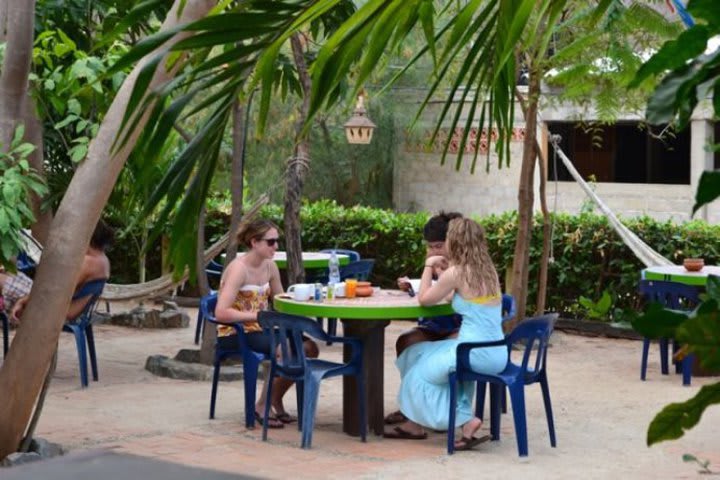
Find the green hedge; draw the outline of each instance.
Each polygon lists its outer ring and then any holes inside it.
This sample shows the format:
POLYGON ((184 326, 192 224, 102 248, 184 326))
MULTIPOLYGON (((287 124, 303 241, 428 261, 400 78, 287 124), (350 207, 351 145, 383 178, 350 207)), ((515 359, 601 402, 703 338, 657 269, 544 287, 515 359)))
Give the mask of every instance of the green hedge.
MULTIPOLYGON (((580 295, 597 301, 606 290, 612 296, 614 309, 634 309, 638 308, 637 283, 643 266, 610 226, 604 216, 592 214, 571 215, 558 213, 554 217, 553 254, 554 262, 549 266, 547 308, 571 316, 586 316, 586 312, 577 304, 580 295)), ((425 252, 422 237, 422 227, 429 217, 428 213, 402 213, 365 207, 344 208, 329 200, 303 205, 301 216, 303 231, 303 249, 310 250, 335 247, 355 249, 364 257, 376 259, 373 282, 386 287, 394 285, 397 277, 402 275, 419 276, 425 252)), ((684 257, 697 256, 705 258, 707 264, 718 264, 720 228, 701 221, 694 221, 679 225, 643 217, 623 221, 627 227, 662 255, 679 265, 684 257)), ((512 263, 517 225, 515 212, 476 219, 485 227, 490 250, 502 282, 512 263)), ((535 220, 531 250, 528 305, 534 306, 542 245, 542 218, 538 216, 535 220)), ((276 222, 282 228, 282 207, 273 205, 264 208, 262 215, 276 222)), ((217 230, 228 222, 219 214, 209 214, 208 226, 217 230)))

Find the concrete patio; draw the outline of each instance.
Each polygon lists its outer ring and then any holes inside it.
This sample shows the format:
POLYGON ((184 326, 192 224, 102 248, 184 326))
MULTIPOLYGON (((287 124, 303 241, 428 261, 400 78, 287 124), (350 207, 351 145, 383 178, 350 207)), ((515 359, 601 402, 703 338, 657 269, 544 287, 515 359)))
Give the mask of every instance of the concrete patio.
MULTIPOLYGON (((711 462, 710 469, 720 471, 720 439, 717 434, 720 411, 716 406, 705 413, 700 424, 681 439, 647 448, 645 439, 648 423, 664 404, 689 398, 703 385, 714 382, 718 378, 693 378, 692 387, 682 387, 679 375, 660 376, 657 350, 652 348, 647 382, 639 381, 640 342, 584 337, 555 332, 547 363, 558 439, 558 448, 550 448, 539 386, 527 389, 529 458, 518 458, 511 413, 503 417, 501 441, 483 444, 473 451, 446 456, 444 434, 431 432, 427 441, 400 441, 371 436, 366 444, 341 432, 341 379, 331 379, 322 384, 312 450, 300 450, 300 434, 295 427, 270 431, 268 443, 260 441, 261 429, 246 430, 243 419, 242 381, 220 383, 216 420, 208 420, 210 383, 157 378, 143 369, 148 356, 158 354, 173 356, 180 348, 192 348, 193 324, 190 329, 142 330, 100 324, 96 328, 100 380, 81 390, 72 336, 62 334, 58 366, 36 435, 77 452, 103 448, 184 465, 264 478, 456 478, 480 475, 490 478, 511 478, 526 474, 536 478, 696 478, 699 466, 681 461, 685 452, 711 462)), ((394 322, 387 328, 385 355, 385 411, 394 411, 399 379, 393 364, 395 339, 411 322, 394 322)), ((340 346, 321 346, 322 356, 340 358, 340 346)), ((286 396, 286 408, 295 412, 294 389, 286 396)), ((188 309, 192 319, 196 311, 188 309)))

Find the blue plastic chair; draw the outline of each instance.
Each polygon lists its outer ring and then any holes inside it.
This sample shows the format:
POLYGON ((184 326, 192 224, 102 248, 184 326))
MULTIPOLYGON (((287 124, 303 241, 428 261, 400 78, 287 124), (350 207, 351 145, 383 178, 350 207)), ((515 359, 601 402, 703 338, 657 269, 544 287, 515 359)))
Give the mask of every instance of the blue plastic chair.
POLYGON ((350 263, 357 261, 361 259, 359 252, 352 250, 346 249, 323 249, 319 251, 322 253, 332 253, 333 250, 340 255, 348 255, 350 263))
MULTIPOLYGON (((298 409, 299 427, 302 433, 302 448, 311 448, 313 431, 320 384, 322 379, 338 376, 355 376, 357 381, 360 411, 360 430, 361 440, 365 443, 368 423, 362 357, 362 344, 358 339, 347 337, 333 337, 325 333, 315 320, 310 318, 270 311, 259 312, 258 319, 265 332, 271 335, 272 351, 276 351, 279 345, 280 355, 271 358, 270 379, 278 375, 292 380, 297 384, 298 400, 302 399, 298 409), (304 353, 303 342, 304 335, 325 341, 329 340, 352 345, 351 359, 346 363, 339 363, 321 359, 307 358, 304 353)), ((269 382, 264 413, 263 432, 263 440, 267 441, 267 427, 270 410, 270 401, 273 382, 269 382)))
MULTIPOLYGON (((516 316, 516 304, 514 298, 509 294, 503 294, 501 310, 502 314, 502 323, 504 324, 516 316)), ((482 420, 484 416, 484 406, 486 389, 484 382, 478 382, 476 388, 476 406, 475 415, 482 420)), ((501 403, 502 401, 502 413, 507 413, 507 399, 505 390, 503 388, 501 403)))
MULTIPOLYGON (((316 269, 309 272, 306 276, 306 283, 316 283, 327 284, 329 281, 329 270, 327 269, 316 269)), ((340 255, 347 255, 350 263, 352 263, 360 260, 361 256, 357 251, 345 249, 321 249, 320 253, 331 253, 334 251, 340 255)))
MULTIPOLYGON (((246 429, 254 428, 255 422, 255 405, 258 370, 261 362, 269 360, 269 356, 264 353, 254 351, 249 348, 242 324, 242 322, 221 325, 231 325, 236 331, 238 343, 235 349, 222 349, 216 342, 215 349, 213 377, 211 391, 211 398, 209 416, 210 420, 215 418, 215 409, 220 370, 222 362, 228 358, 242 358, 243 363, 246 429)), ((217 293, 211 293, 201 299, 200 307, 204 320, 216 325, 221 323, 217 321, 214 314, 217 301, 217 293)))
POLYGON ((558 314, 554 313, 527 319, 519 323, 511 333, 503 340, 491 342, 469 342, 459 344, 457 348, 457 360, 456 371, 449 375, 450 391, 449 423, 447 441, 448 454, 454 453, 454 438, 457 382, 474 381, 491 384, 491 432, 493 440, 499 440, 501 412, 500 398, 503 389, 507 387, 510 393, 519 456, 528 456, 528 450, 524 387, 527 385, 540 382, 548 425, 551 446, 555 448, 556 442, 551 402, 546 370, 546 362, 548 343, 558 314), (495 375, 480 374, 473 371, 469 359, 470 352, 476 348, 491 347, 505 345, 511 355, 513 345, 522 346, 524 351, 519 365, 510 360, 503 371, 495 375))
POLYGON ((96 280, 92 280, 82 285, 78 291, 73 296, 72 300, 82 299, 89 296, 90 299, 82 311, 76 318, 66 322, 63 326, 62 331, 72 333, 75 338, 78 354, 81 383, 83 388, 88 387, 87 355, 89 354, 93 380, 98 382, 98 371, 93 329, 92 326, 92 314, 106 283, 106 279, 100 279, 96 280))
POLYGON ((32 278, 34 275, 37 265, 30 257, 26 252, 22 251, 17 255, 16 260, 16 264, 17 270, 27 275, 32 278))
MULTIPOLYGON (((208 278, 208 281, 215 280, 219 282, 224 268, 222 264, 214 260, 211 260, 206 266, 205 271, 208 278)), ((202 309, 198 309, 197 319, 195 332, 194 343, 198 345, 204 331, 205 322, 202 313, 202 309)), ((215 293, 211 289, 210 294, 215 293)))
MULTIPOLYGON (((668 309, 689 311, 699 304, 699 292, 697 287, 674 282, 649 280, 640 280, 639 290, 648 302, 656 302, 668 309)), ((676 364, 676 372, 681 369, 683 377, 683 385, 689 386, 691 382, 692 366, 694 362, 695 354, 685 355, 680 365, 676 364)), ((661 362, 661 373, 667 375, 669 371, 668 367, 669 363, 668 358, 669 340, 665 338, 659 339, 661 362)), ((645 380, 646 376, 650 339, 644 337, 641 362, 641 380, 645 380)), ((673 353, 678 349, 677 342, 673 341, 673 353)))

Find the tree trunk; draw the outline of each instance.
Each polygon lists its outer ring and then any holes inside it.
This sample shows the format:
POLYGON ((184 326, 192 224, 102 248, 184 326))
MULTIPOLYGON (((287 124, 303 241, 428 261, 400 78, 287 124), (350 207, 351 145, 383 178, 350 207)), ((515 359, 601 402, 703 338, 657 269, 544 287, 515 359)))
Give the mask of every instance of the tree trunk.
POLYGON ((6 30, 8 11, 8 1, 4 0, 5 1, 0 2, 0 42, 6 42, 6 30))
POLYGON ((6 31, 6 42, 5 55, 0 76, 0 143, 3 149, 7 150, 16 128, 24 119, 25 108, 28 90, 28 79, 31 61, 33 40, 35 0, 3 0, 6 17, 5 23, 6 31))
MULTIPOLYGON (((28 95, 26 99, 24 110, 24 116, 26 128, 26 136, 29 142, 36 146, 36 149, 29 155, 28 159, 31 167, 45 180, 44 158, 43 151, 43 128, 41 123, 38 118, 33 99, 28 95)), ((32 210, 35 217, 35 222, 32 226, 32 234, 41 244, 45 244, 47 240, 52 220, 52 213, 51 208, 43 209, 42 206, 43 199, 33 192, 30 198, 32 210)))
MULTIPOLYGON (((0 370, 0 390, 3 394, 3 407, 0 411, 0 458, 4 458, 18 448, 56 347, 76 281, 67 281, 77 278, 90 237, 120 172, 147 121, 148 114, 134 122, 134 129, 124 147, 115 150, 111 149, 118 132, 132 88, 145 61, 141 61, 133 70, 119 90, 102 123, 96 138, 91 141, 87 157, 77 170, 65 194, 52 223, 50 233, 23 318, 10 350, 0 370)), ((163 30, 204 17, 217 2, 209 0, 176 0, 163 25, 163 30), (184 5, 182 13, 178 18, 179 5, 184 5)), ((175 71, 159 68, 149 85, 149 92, 174 76, 175 71)), ((10 3, 23 10, 35 2, 27 0, 14 0, 10 3)), ((189 35, 181 32, 164 45, 164 49, 189 35)), ((16 13, 10 9, 10 19, 16 13)), ((6 51, 15 54, 11 47, 6 51)))
POLYGON ((533 185, 535 166, 535 152, 538 98, 540 77, 536 69, 531 69, 529 80, 529 92, 525 117, 525 134, 518 197, 518 230, 515 247, 512 271, 512 286, 511 291, 517 303, 517 317, 509 327, 512 328, 518 320, 525 317, 527 300, 529 261, 529 254, 532 237, 533 212, 534 198, 533 185))
MULTIPOLYGON (((535 314, 540 315, 544 313, 547 293, 547 281, 550 251, 551 247, 551 224, 549 212, 547 206, 546 188, 547 184, 547 160, 539 143, 536 138, 535 145, 535 155, 537 159, 540 172, 540 179, 539 190, 541 210, 543 215, 543 247, 540 262, 540 269, 538 279, 538 293, 537 293, 535 314)), ((527 100, 521 92, 516 88, 515 93, 517 97, 525 118, 527 118, 527 100)))
POLYGON ((236 234, 243 216, 244 165, 245 153, 245 146, 247 135, 247 121, 251 105, 252 93, 251 93, 246 105, 237 101, 233 110, 233 128, 232 132, 233 150, 231 164, 231 201, 230 236, 226 252, 226 265, 235 258, 238 248, 236 234))
POLYGON ((287 272, 289 284, 302 282, 305 274, 301 257, 302 251, 300 214, 302 193, 305 175, 309 169, 310 158, 309 153, 309 142, 300 135, 307 117, 309 106, 311 83, 304 57, 303 46, 299 34, 294 34, 291 38, 291 44, 294 59, 303 90, 303 100, 299 110, 296 125, 296 144, 293 157, 288 161, 284 207, 284 232, 286 240, 287 262, 287 272))

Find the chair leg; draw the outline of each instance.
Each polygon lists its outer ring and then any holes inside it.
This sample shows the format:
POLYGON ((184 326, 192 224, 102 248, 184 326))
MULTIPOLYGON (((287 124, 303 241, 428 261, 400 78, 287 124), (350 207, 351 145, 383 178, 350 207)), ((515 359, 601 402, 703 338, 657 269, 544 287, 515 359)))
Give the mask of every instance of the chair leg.
POLYGON ((544 374, 540 381, 547 420, 550 439, 551 446, 556 448, 556 440, 553 415, 551 401, 547 376, 544 374))
POLYGON ((301 448, 306 449, 310 449, 312 445, 312 435, 314 426, 321 376, 308 372, 305 377, 303 397, 303 416, 301 432, 301 448))
POLYGON ((3 358, 6 356, 9 348, 9 326, 7 317, 4 313, 0 312, 0 316, 2 321, 3 337, 3 358))
POLYGON ((81 386, 84 388, 88 386, 87 360, 86 345, 86 339, 83 330, 76 325, 69 326, 69 327, 74 335, 78 354, 79 367, 81 380, 81 386))
POLYGON ((520 384, 514 384, 509 387, 513 413, 519 456, 528 456, 528 451, 526 417, 524 390, 524 385, 520 384))
POLYGON ((243 361, 244 384, 244 398, 245 412, 246 428, 251 429, 255 428, 255 406, 257 385, 258 371, 261 362, 250 357, 244 357, 243 361))
POLYGON ((211 391, 211 396, 209 416, 210 420, 215 418, 215 409, 220 368, 221 358, 215 358, 214 365, 212 384, 211 391))
MULTIPOLYGON (((452 455, 455 449, 454 444, 454 435, 456 419, 457 387, 457 376, 454 372, 449 375, 449 387, 450 391, 449 404, 449 417, 447 435, 447 454, 452 455)), ((476 416, 479 407, 482 414, 482 408, 479 403, 484 400, 485 382, 477 382, 477 391, 480 392, 481 385, 482 383, 482 396, 478 393, 476 412, 476 416)))
POLYGON ((299 431, 302 431, 302 424, 304 416, 304 404, 305 390, 304 381, 296 381, 296 390, 297 408, 298 418, 297 425, 299 431))
POLYGON ((662 338, 659 341, 660 348, 661 368, 661 373, 664 375, 668 375, 669 373, 668 351, 669 347, 668 339, 662 338))
POLYGON ((484 419, 484 410, 486 390, 486 382, 477 381, 476 384, 476 403, 475 416, 482 420, 484 419))
POLYGON ((690 354, 685 356, 681 362, 682 373, 683 379, 683 386, 691 386, 692 367, 695 359, 695 354, 690 354))
POLYGON ((505 386, 491 383, 490 386, 490 427, 492 439, 496 441, 500 440, 501 412, 501 399, 502 391, 505 390, 505 386))
POLYGON ((98 381, 98 370, 96 352, 93 329, 91 324, 88 324, 85 332, 92 375, 94 381, 98 381))
POLYGON ((646 377, 647 365, 648 360, 648 356, 650 341, 648 338, 643 338, 642 354, 641 361, 641 380, 645 381, 646 377))
MULTIPOLYGON (((273 380, 275 377, 275 360, 271 361, 271 365, 267 383, 268 386, 266 394, 266 398, 263 415, 262 430, 262 440, 267 442, 267 434, 269 419, 273 380)), ((246 401, 247 403, 247 396, 246 401)))
POLYGON ((203 329, 204 318, 202 314, 202 310, 200 309, 199 308, 197 316, 197 320, 195 332, 194 342, 196 345, 200 342, 202 327, 203 329))
MULTIPOLYGON (((338 323, 336 318, 328 318, 328 326, 327 333, 332 336, 337 336, 337 323, 338 323)), ((327 345, 331 345, 333 341, 326 341, 327 345)))

